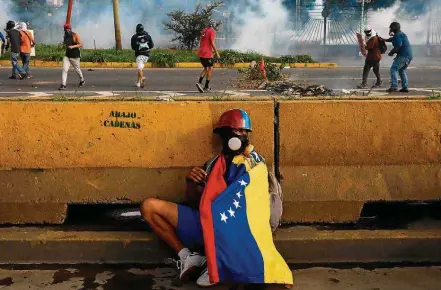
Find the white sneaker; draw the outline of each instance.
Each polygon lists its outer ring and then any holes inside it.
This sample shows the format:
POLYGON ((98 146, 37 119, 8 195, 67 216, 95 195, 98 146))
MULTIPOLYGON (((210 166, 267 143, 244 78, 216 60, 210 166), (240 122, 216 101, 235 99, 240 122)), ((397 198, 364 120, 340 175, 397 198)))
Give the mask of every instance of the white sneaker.
POLYGON ((141 87, 141 83, 136 83, 137 88, 140 88, 141 87))
POLYGON ((181 269, 180 278, 182 281, 188 281, 191 275, 196 272, 206 264, 206 257, 200 255, 200 254, 196 253, 192 253, 183 260, 178 261, 177 263, 178 269, 181 269))
POLYGON ((218 284, 216 283, 211 283, 209 279, 208 268, 206 268, 203 273, 198 279, 196 283, 197 283, 198 286, 203 287, 208 287, 218 284))

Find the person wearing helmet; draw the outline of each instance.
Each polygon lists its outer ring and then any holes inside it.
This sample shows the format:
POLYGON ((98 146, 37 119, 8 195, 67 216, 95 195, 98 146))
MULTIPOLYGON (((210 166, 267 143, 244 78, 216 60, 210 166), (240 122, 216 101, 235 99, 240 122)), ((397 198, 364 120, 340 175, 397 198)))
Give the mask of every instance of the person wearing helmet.
POLYGON ((145 78, 143 73, 144 65, 148 62, 150 55, 150 50, 155 47, 152 39, 150 35, 146 32, 142 24, 138 24, 136 27, 136 34, 133 35, 131 39, 131 47, 135 52, 136 61, 138 73, 138 76, 136 86, 139 88, 144 88, 145 84, 145 78))
POLYGON ((380 49, 380 40, 375 31, 371 26, 367 26, 364 31, 366 39, 366 49, 368 52, 366 56, 365 65, 364 64, 362 84, 357 87, 360 89, 367 88, 367 82, 368 78, 371 68, 373 68, 374 73, 377 79, 377 80, 374 86, 379 88, 382 84, 380 73, 380 63, 382 56, 380 49))
POLYGON ((401 27, 400 23, 396 22, 392 22, 389 27, 390 31, 391 38, 385 41, 392 42, 394 48, 389 52, 389 56, 393 57, 396 53, 396 56, 390 69, 391 79, 391 87, 386 91, 390 93, 398 91, 398 75, 400 76, 402 83, 402 89, 399 91, 405 93, 409 92, 408 88, 408 84, 407 69, 411 62, 413 58, 413 54, 411 45, 409 40, 406 34, 401 31, 401 27))
POLYGON ((198 52, 198 56, 200 57, 200 61, 203 67, 203 71, 200 73, 199 80, 196 84, 196 86, 200 93, 207 92, 211 90, 209 86, 212 77, 213 71, 214 62, 213 55, 213 51, 215 52, 218 59, 220 58, 219 52, 218 52, 215 41, 216 37, 216 33, 215 29, 216 23, 211 19, 208 27, 203 30, 201 34, 200 44, 200 48, 198 52), (202 88, 202 83, 204 78, 206 78, 205 86, 202 88))
POLYGON ((66 48, 66 52, 63 60, 62 83, 59 88, 59 90, 64 90, 68 87, 66 87, 68 72, 71 64, 73 66, 75 71, 77 74, 80 81, 78 87, 84 87, 85 83, 84 77, 80 67, 81 53, 80 48, 84 45, 80 38, 79 34, 72 31, 71 24, 68 23, 64 25, 64 32, 65 32, 63 44, 64 44, 66 48))
POLYGON ((22 79, 26 78, 26 73, 24 69, 19 65, 20 50, 21 42, 21 37, 20 33, 17 29, 17 24, 13 21, 8 21, 6 25, 6 35, 7 43, 5 47, 6 51, 10 46, 11 52, 12 75, 8 78, 13 79, 22 79))
POLYGON ((27 24, 23 22, 21 22, 18 26, 20 31, 21 37, 20 56, 22 61, 23 67, 26 73, 26 77, 28 78, 32 78, 32 75, 30 74, 29 65, 31 57, 31 53, 32 47, 36 46, 35 45, 35 42, 32 35, 28 30, 27 32, 27 24))
MULTIPOLYGON (((155 233, 171 247, 179 257, 177 264, 180 271, 180 278, 184 281, 198 272, 202 274, 197 281, 198 285, 204 287, 211 286, 206 265, 206 257, 200 254, 204 249, 204 241, 199 211, 202 194, 216 162, 220 154, 206 162, 203 166, 193 168, 186 177, 186 193, 187 205, 176 204, 151 197, 142 202, 140 209, 142 216, 151 227, 155 233)), ((251 145, 249 135, 252 131, 252 124, 249 116, 244 110, 234 109, 223 113, 214 129, 213 133, 218 137, 216 141, 222 154, 225 158, 228 167, 234 157, 242 154, 249 159, 250 164, 265 160, 254 151, 254 147, 251 145)), ((228 169, 223 177, 228 185, 228 169)))

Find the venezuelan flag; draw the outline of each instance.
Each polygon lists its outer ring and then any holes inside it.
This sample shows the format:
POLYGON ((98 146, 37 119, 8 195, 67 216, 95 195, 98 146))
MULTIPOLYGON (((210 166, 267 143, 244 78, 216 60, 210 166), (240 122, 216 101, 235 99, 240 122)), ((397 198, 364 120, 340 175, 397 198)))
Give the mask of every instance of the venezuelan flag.
POLYGON ((221 155, 216 162, 212 170, 201 200, 200 209, 209 276, 212 283, 226 282, 247 283, 286 284, 293 285, 293 276, 288 266, 275 247, 269 222, 270 213, 269 189, 267 168, 260 155, 252 151, 248 159, 244 155, 236 156, 227 169, 225 157, 221 155))

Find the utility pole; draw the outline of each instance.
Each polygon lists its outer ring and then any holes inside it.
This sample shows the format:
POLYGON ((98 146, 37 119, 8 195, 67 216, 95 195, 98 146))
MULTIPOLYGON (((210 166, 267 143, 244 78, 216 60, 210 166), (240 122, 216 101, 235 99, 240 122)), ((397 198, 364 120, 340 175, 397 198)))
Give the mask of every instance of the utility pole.
POLYGON ((70 24, 71 20, 72 9, 73 5, 73 0, 69 0, 68 3, 68 7, 66 20, 66 24, 70 24))
POLYGON ((295 27, 298 32, 300 29, 300 9, 301 5, 300 1, 302 0, 296 0, 296 18, 295 27))
POLYGON ((431 0, 428 1, 429 13, 427 29, 427 43, 426 41, 427 46, 429 46, 431 42, 432 24, 432 9, 431 0))
POLYGON ((113 0, 113 4, 114 20, 115 35, 116 49, 118 50, 122 50, 121 32, 120 27, 120 23, 119 4, 119 0, 113 0))
POLYGON ((364 16, 365 4, 365 0, 361 0, 362 5, 361 9, 361 13, 360 28, 360 34, 363 35, 364 23, 364 16))

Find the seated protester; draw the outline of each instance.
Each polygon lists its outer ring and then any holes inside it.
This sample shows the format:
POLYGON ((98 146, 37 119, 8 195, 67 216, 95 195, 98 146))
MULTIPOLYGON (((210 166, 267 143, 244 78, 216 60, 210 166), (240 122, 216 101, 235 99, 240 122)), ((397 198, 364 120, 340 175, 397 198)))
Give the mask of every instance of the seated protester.
POLYGON ((224 282, 247 284, 261 283, 266 284, 293 284, 292 272, 276 249, 272 240, 272 231, 280 224, 281 210, 281 200, 269 191, 278 186, 270 186, 269 181, 275 180, 269 175, 264 159, 255 150, 249 139, 249 134, 252 130, 250 118, 244 110, 235 109, 226 112, 222 115, 214 131, 222 148, 221 153, 201 167, 194 168, 187 176, 187 191, 188 206, 152 198, 146 199, 141 206, 141 214, 156 234, 172 248, 180 259, 177 263, 181 280, 186 281, 194 274, 203 273, 196 282, 200 286, 205 287, 224 282))

